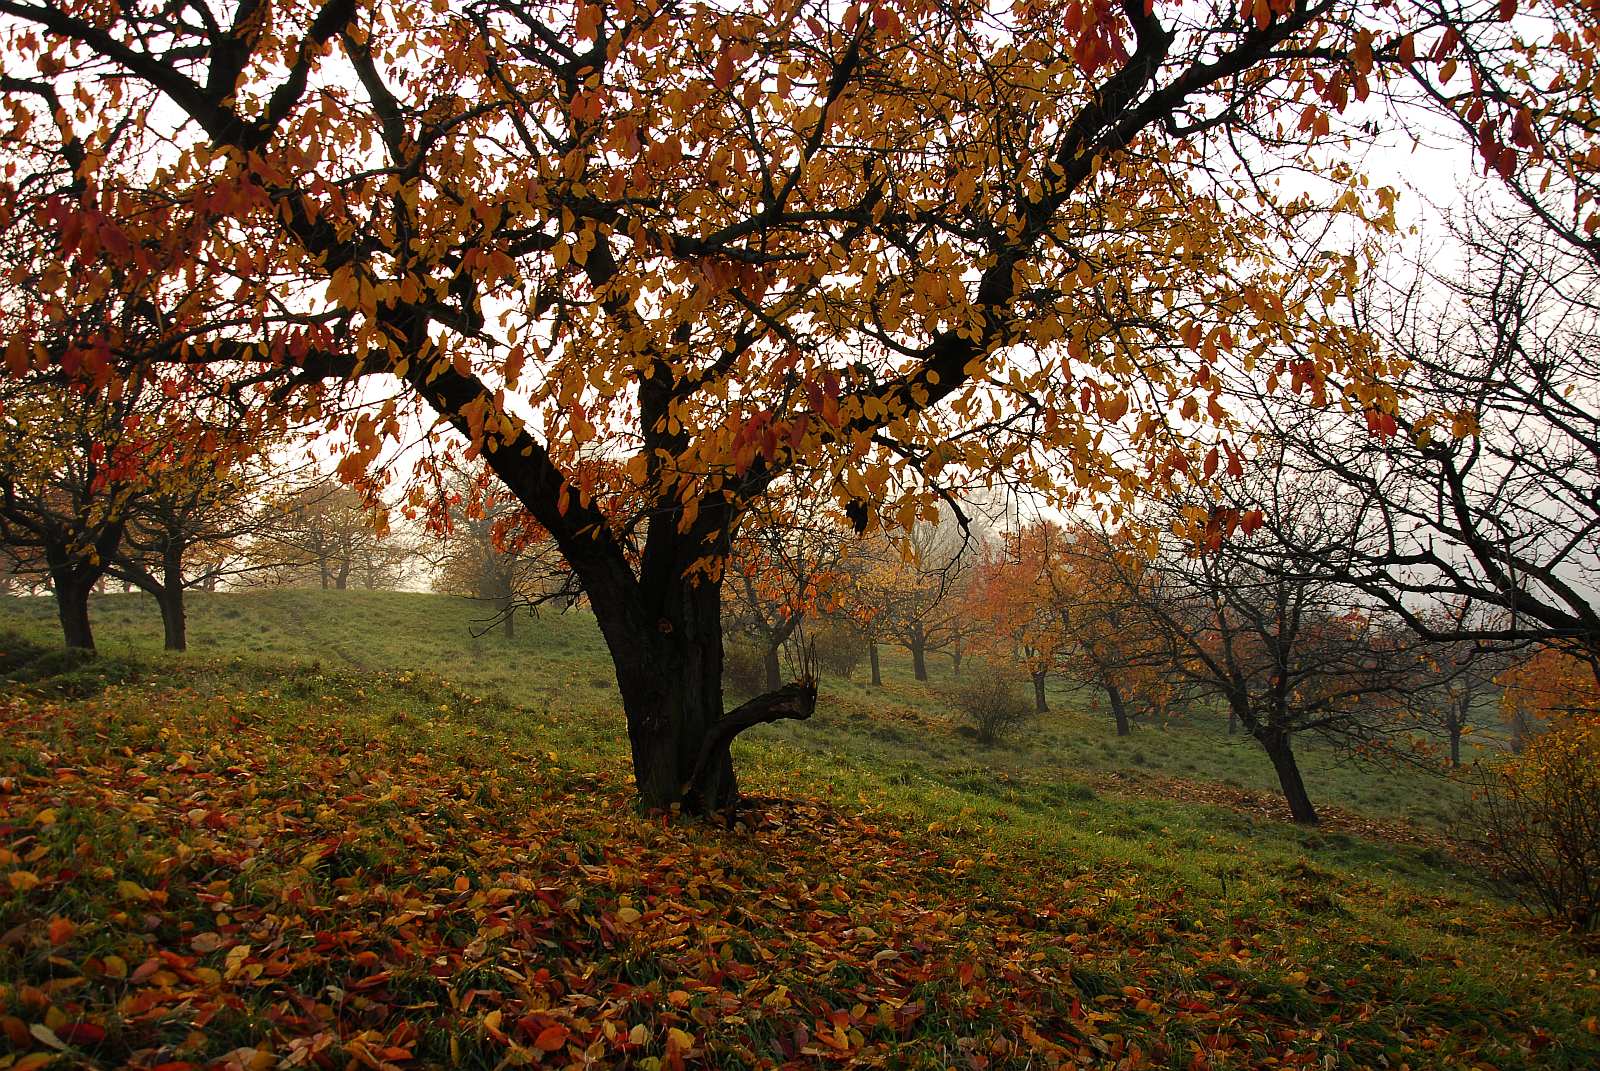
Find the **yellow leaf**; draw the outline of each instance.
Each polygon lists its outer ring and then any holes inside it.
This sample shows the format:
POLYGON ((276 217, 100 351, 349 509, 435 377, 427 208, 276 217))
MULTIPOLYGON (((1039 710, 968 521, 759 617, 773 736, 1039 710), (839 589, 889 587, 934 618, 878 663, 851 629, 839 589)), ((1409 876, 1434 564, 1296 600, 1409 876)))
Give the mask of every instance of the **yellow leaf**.
POLYGON ((26 892, 40 885, 40 879, 33 873, 29 871, 13 871, 8 876, 8 881, 13 890, 20 892, 26 892))

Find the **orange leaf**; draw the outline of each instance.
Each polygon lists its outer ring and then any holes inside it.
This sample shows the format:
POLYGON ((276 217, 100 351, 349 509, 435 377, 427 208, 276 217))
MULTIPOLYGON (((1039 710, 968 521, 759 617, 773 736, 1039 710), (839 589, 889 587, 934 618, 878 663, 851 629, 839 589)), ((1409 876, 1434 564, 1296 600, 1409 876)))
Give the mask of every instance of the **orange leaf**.
POLYGON ((557 1024, 546 1028, 535 1038, 533 1044, 536 1049, 547 1052, 553 1052, 562 1048, 566 1043, 569 1036, 569 1029, 563 1025, 557 1024))

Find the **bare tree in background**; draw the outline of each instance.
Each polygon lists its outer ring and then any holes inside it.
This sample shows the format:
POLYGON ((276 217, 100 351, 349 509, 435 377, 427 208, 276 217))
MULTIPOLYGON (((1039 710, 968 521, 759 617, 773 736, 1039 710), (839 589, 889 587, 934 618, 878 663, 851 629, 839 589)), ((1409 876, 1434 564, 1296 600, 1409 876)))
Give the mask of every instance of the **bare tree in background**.
POLYGON ((371 589, 394 587, 404 578, 417 549, 408 540, 391 536, 380 515, 381 506, 372 497, 330 478, 321 478, 266 502, 264 521, 250 551, 255 567, 249 575, 250 582, 270 586, 317 586, 323 589, 345 590, 353 583, 371 589))
MULTIPOLYGON (((1276 533, 1320 532, 1339 523, 1338 505, 1320 487, 1265 464, 1247 473, 1248 491, 1266 522, 1252 532, 1243 531, 1238 512, 1195 501, 1168 503, 1172 524, 1192 537, 1196 546, 1168 548, 1153 564, 1119 551, 1106 536, 1105 559, 1118 565, 1127 625, 1163 646, 1169 670, 1183 677, 1198 696, 1220 701, 1271 760, 1293 820, 1311 825, 1319 820, 1294 751, 1297 739, 1312 736, 1343 749, 1371 755, 1403 755, 1414 727, 1402 698, 1418 687, 1419 642, 1378 607, 1358 601, 1350 588, 1309 573, 1276 533)), ((1245 487, 1233 480, 1232 492, 1243 495, 1245 487)))
POLYGON ((1575 643, 1600 657, 1600 365, 1593 357, 1600 338, 1600 269, 1535 217, 1480 211, 1456 227, 1452 244, 1407 283, 1371 300, 1360 311, 1362 324, 1397 359, 1393 405, 1341 413, 1307 406, 1260 406, 1270 433, 1281 446, 1289 479, 1319 479, 1343 505, 1334 527, 1274 532, 1309 569, 1363 590, 1425 637, 1502 644, 1530 641, 1575 643), (1471 611, 1453 616, 1441 611, 1449 605, 1471 611))

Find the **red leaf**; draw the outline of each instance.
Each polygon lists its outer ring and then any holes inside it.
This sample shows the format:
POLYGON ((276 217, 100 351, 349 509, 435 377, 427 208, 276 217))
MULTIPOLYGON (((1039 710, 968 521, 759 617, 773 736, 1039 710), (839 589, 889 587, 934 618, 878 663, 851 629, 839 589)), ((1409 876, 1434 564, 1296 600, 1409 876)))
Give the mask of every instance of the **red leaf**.
POLYGON ((566 1044, 569 1034, 568 1028, 563 1025, 558 1024, 546 1028, 533 1040, 534 1047, 542 1051, 551 1052, 559 1050, 566 1044))

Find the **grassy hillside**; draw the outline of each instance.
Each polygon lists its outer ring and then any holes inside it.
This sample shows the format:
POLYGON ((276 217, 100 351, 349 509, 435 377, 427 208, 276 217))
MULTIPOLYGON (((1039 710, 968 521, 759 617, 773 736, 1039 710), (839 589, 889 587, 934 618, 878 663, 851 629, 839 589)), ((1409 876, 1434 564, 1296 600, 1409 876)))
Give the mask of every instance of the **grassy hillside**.
MULTIPOLYGON (((1140 726, 1126 741, 1070 692, 1051 695, 1055 710, 1010 746, 982 749, 961 733, 940 693, 891 656, 884 688, 827 680, 817 718, 749 733, 737 752, 745 791, 762 799, 745 828, 727 831, 634 817, 613 682, 591 620, 579 613, 523 622, 515 639, 470 636, 476 608, 441 596, 384 593, 269 592, 195 597, 188 656, 163 656, 155 608, 139 596, 108 596, 95 606, 103 660, 71 678, 134 677, 86 699, 16 685, 0 713, 0 1061, 202 1066, 222 1056, 316 1066, 557 1063, 753 1066, 850 1062, 910 1066, 1041 1066, 1119 1062, 1126 1066, 1600 1066, 1600 964, 1471 886, 1444 833, 1455 798, 1447 782, 1417 772, 1375 773, 1308 752, 1307 779, 1331 821, 1313 832, 1280 822, 1266 761, 1211 722, 1140 726)), ((53 643, 48 603, 0 600, 0 627, 53 643)))

